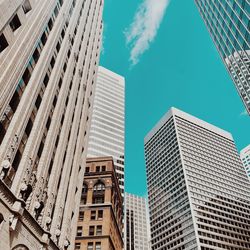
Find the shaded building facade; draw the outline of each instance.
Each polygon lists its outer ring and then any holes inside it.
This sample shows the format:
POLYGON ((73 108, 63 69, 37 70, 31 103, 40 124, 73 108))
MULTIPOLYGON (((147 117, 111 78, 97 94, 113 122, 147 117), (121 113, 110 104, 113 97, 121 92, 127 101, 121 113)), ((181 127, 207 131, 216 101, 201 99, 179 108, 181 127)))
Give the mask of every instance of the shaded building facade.
POLYGON ((102 35, 102 22, 103 0, 46 0, 42 1, 28 0, 1 0, 0 5, 0 187, 0 213, 3 218, 1 222, 0 249, 73 249, 78 215, 78 206, 80 198, 84 173, 86 154, 86 148, 89 132, 89 121, 91 116, 92 98, 96 81, 102 35))
POLYGON ((235 84, 237 90, 245 106, 248 113, 250 114, 250 28, 250 5, 249 1, 245 0, 226 1, 222 0, 209 1, 205 0, 195 0, 197 6, 211 36, 227 68, 235 84))
POLYGON ((233 139, 230 133, 172 107, 148 134, 145 139, 145 147, 149 204, 151 231, 152 250, 165 249, 185 249, 202 250, 237 249, 246 250, 250 248, 250 221, 248 215, 250 211, 250 186, 233 139))
POLYGON ((84 250, 123 250, 122 229, 123 228, 122 219, 123 209, 121 192, 119 186, 112 157, 99 157, 97 158, 88 158, 83 185, 81 199, 77 229, 77 234, 75 244, 75 249, 84 250))

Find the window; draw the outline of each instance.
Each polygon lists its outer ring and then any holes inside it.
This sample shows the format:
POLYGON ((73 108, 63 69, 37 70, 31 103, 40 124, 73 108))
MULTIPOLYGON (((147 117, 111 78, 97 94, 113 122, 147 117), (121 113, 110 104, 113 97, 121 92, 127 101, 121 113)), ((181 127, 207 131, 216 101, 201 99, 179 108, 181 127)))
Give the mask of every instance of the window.
POLYGON ((81 243, 75 243, 75 250, 79 250, 81 247, 81 243))
POLYGON ((106 170, 106 166, 102 166, 102 171, 105 172, 106 170))
POLYGON ((93 249, 94 245, 93 242, 89 242, 87 246, 87 250, 93 250, 94 248, 93 249))
POLYGON ((91 211, 91 220, 95 220, 96 218, 96 211, 91 211))
POLYGON ((101 242, 96 242, 96 245, 95 250, 101 250, 101 242))
POLYGON ((98 210, 98 219, 102 219, 103 217, 103 210, 98 210))
POLYGON ((30 0, 25 0, 22 7, 25 14, 29 12, 32 8, 31 9, 31 5, 29 1, 30 0))
POLYGON ((85 172, 88 173, 89 173, 89 167, 86 167, 85 172))
POLYGON ((1 212, 0 215, 0 226, 4 220, 4 218, 1 212))
POLYGON ((84 211, 79 211, 79 221, 83 221, 84 219, 84 211))
POLYGON ((82 194, 86 194, 88 192, 88 188, 86 184, 83 184, 82 190, 82 194))
POLYGON ((2 52, 7 46, 8 48, 8 43, 3 33, 2 35, 1 33, 0 38, 0 52, 2 52))
POLYGON ((100 166, 96 166, 96 172, 100 172, 100 166))
POLYGON ((98 192, 99 191, 105 191, 105 185, 102 183, 101 182, 97 183, 94 187, 94 191, 98 192))
POLYGON ((77 227, 77 236, 82 236, 82 227, 77 227))
POLYGON ((102 182, 98 182, 97 185, 96 183, 93 189, 93 204, 97 204, 104 203, 105 191, 105 186, 102 182))
POLYGON ((89 226, 89 235, 91 236, 95 235, 94 234, 95 227, 93 226, 89 226))
POLYGON ((9 24, 12 30, 14 31, 18 29, 21 25, 21 23, 17 14, 12 18, 12 19, 9 24))
POLYGON ((97 226, 96 235, 100 236, 101 234, 102 236, 102 226, 100 225, 97 226))

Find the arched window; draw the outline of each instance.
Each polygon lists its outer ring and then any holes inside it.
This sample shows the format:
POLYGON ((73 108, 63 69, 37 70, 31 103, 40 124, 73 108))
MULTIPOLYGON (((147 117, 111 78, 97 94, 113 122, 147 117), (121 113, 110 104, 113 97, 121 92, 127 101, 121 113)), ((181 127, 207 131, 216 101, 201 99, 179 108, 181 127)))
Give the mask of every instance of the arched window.
POLYGON ((81 204, 84 204, 82 205, 86 204, 87 198, 88 186, 85 184, 83 184, 81 198, 81 204))
POLYGON ((102 182, 98 182, 93 188, 93 204, 97 204, 104 203, 105 197, 105 186, 102 182))
POLYGON ((86 194, 88 190, 88 188, 86 184, 83 184, 82 190, 82 194, 86 194))
POLYGON ((24 245, 18 245, 13 248, 11 249, 14 250, 29 250, 29 248, 24 245))

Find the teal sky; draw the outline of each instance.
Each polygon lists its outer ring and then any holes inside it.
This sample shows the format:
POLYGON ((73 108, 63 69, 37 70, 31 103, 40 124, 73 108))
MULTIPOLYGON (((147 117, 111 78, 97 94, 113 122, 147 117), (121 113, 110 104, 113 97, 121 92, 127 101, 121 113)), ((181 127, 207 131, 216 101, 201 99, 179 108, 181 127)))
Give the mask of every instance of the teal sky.
POLYGON ((144 138, 147 133, 170 107, 174 106, 232 133, 239 150, 250 143, 250 118, 242 114, 245 109, 210 37, 194 3, 194 0, 172 0, 166 12, 157 35, 149 48, 141 57, 137 65, 131 67, 130 56, 130 49, 126 44, 124 32, 131 24, 138 7, 142 1, 130 0, 105 0, 104 21, 104 50, 101 57, 101 65, 119 74, 123 75, 126 79, 126 185, 126 191, 140 195, 146 195, 146 181, 144 155, 144 138))

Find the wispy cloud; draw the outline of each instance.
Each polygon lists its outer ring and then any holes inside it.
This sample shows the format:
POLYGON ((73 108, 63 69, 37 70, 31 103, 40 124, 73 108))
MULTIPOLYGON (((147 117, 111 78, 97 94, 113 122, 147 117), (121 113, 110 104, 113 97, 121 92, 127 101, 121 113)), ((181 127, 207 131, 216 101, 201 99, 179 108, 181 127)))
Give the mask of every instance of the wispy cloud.
POLYGON ((248 114, 247 110, 245 110, 241 112, 240 115, 241 116, 247 116, 248 114))
POLYGON ((169 4, 170 0, 145 0, 139 7, 135 15, 132 23, 129 28, 125 32, 126 40, 128 45, 131 46, 130 59, 133 65, 137 64, 141 55, 148 49, 156 36, 162 20, 164 16, 166 10, 169 4))

